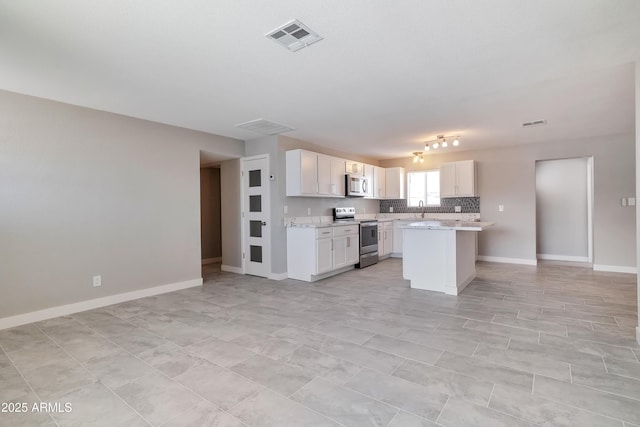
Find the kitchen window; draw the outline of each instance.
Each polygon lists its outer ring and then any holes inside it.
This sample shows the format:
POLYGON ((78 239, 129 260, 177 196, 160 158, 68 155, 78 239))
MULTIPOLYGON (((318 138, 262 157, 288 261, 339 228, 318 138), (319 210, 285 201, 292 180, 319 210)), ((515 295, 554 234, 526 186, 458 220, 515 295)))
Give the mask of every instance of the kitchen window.
POLYGON ((425 206, 440 206, 440 170, 430 170, 428 171, 420 171, 408 172, 407 176, 408 188, 408 194, 407 201, 409 207, 416 207, 420 205, 421 200, 425 206))

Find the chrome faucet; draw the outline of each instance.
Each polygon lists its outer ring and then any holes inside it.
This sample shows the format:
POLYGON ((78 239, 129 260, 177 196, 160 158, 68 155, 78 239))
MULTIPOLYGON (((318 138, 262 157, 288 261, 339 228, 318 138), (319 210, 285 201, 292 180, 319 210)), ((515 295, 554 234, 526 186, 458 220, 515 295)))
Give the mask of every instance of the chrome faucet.
POLYGON ((422 207, 422 209, 421 218, 424 219, 425 212, 425 208, 423 200, 420 200, 418 206, 418 207, 422 207))

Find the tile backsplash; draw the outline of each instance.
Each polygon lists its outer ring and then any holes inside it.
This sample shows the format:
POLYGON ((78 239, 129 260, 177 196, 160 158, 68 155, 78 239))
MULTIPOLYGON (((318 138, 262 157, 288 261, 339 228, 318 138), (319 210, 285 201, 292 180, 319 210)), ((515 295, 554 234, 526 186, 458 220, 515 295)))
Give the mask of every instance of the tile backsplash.
POLYGON ((480 213, 480 201, 479 197, 466 197, 462 198, 441 198, 441 206, 413 207, 407 207, 407 199, 380 200, 380 213, 389 213, 391 212, 390 208, 393 207, 393 213, 419 213, 423 212, 430 213, 455 213, 455 206, 461 206, 462 210, 462 213, 480 213))

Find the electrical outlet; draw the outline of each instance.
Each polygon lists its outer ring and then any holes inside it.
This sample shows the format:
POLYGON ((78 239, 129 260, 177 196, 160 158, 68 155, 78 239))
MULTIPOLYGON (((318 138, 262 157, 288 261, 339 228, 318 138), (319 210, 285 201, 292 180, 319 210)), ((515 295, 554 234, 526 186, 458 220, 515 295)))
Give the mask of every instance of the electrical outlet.
POLYGON ((636 204, 636 198, 634 197, 629 197, 628 200, 628 206, 635 206, 636 204))
POLYGON ((462 207, 460 206, 455 206, 455 212, 457 213, 461 213, 462 211, 462 207))
POLYGON ((307 210, 307 214, 310 215, 311 215, 311 208, 308 208, 307 210))
POLYGON ((389 212, 392 213, 393 213, 393 206, 390 206, 389 208, 389 212))
POLYGON ((626 198, 622 198, 621 201, 621 205, 622 207, 626 207, 627 205, 627 200, 626 198))
POLYGON ((99 275, 95 276, 93 276, 93 287, 100 287, 101 285, 101 276, 99 275))
POLYGON ((498 206, 498 210, 499 212, 503 212, 504 210, 504 204, 503 206, 502 204, 498 206))
POLYGON ((285 204, 283 208, 284 214, 288 214, 288 206, 286 205, 285 204))

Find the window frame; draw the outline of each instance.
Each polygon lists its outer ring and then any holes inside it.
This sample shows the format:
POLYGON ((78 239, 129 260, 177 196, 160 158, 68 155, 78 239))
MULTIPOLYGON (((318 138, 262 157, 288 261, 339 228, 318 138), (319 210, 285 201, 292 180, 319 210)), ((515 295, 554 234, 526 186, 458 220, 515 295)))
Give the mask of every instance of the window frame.
MULTIPOLYGON (((438 172, 438 176, 440 177, 440 168, 436 169, 416 170, 408 171, 406 176, 407 182, 407 194, 406 192, 407 207, 420 207, 417 205, 410 205, 409 201, 410 201, 411 197, 410 184, 410 178, 409 178, 412 173, 438 172)), ((424 207, 442 207, 442 199, 440 196, 440 189, 438 192, 439 204, 427 204, 426 202, 428 198, 426 192, 426 185, 425 187, 425 202, 424 207)))

